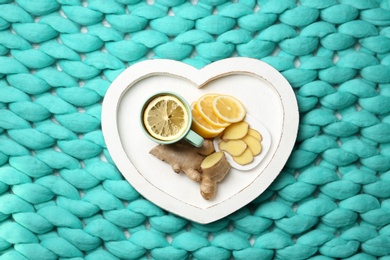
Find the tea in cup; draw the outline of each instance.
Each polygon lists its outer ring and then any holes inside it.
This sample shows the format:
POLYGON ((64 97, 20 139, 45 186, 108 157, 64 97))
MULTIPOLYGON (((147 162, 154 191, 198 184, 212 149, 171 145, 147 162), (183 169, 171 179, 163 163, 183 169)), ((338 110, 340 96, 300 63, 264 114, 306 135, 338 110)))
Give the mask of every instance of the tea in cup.
POLYGON ((201 147, 204 141, 204 139, 195 132, 191 130, 192 118, 191 108, 184 98, 177 94, 172 92, 161 92, 153 95, 147 99, 142 108, 140 118, 143 131, 150 139, 160 144, 171 144, 179 141, 183 139, 196 147, 201 147))

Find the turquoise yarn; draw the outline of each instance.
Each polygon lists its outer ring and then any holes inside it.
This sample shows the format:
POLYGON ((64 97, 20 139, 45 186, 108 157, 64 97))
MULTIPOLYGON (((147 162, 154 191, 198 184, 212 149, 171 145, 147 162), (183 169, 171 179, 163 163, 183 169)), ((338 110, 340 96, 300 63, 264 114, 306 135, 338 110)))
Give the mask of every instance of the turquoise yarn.
POLYGON ((282 0, 241 0, 237 1, 217 0, 160 0, 152 1, 128 0, 90 1, 68 0, 13 1, 0 0, 0 259, 278 259, 388 259, 390 255, 390 3, 384 0, 282 0), (101 103, 110 84, 125 68, 142 60, 163 58, 178 60, 198 68, 233 55, 259 59, 275 67, 291 84, 299 104, 300 122, 297 140, 290 158, 280 174, 267 190, 252 202, 227 217, 206 225, 195 223, 169 213, 145 199, 123 178, 108 153, 101 129, 101 103))

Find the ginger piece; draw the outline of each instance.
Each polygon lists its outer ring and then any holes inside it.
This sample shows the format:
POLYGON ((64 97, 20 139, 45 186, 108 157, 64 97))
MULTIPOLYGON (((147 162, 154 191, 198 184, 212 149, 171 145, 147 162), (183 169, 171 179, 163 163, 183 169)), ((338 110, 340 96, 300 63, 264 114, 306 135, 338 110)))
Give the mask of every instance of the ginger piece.
POLYGON ((248 148, 239 156, 234 156, 232 157, 235 162, 241 165, 245 165, 251 163, 254 159, 254 157, 250 149, 248 148))
POLYGON ((219 149, 226 152, 232 156, 238 156, 242 154, 248 146, 246 142, 242 140, 228 140, 226 141, 221 141, 218 145, 219 149))
POLYGON ((209 155, 215 151, 214 146, 212 141, 213 140, 205 139, 203 145, 201 147, 197 148, 198 153, 205 156, 209 155))
POLYGON ((215 151, 213 141, 209 139, 205 139, 204 142, 201 147, 196 148, 199 154, 206 156, 210 155, 211 154, 215 151))
POLYGON ((201 176, 202 170, 200 166, 206 155, 212 153, 214 150, 213 142, 210 140, 205 140, 203 145, 201 148, 197 148, 185 142, 180 142, 168 145, 158 145, 151 150, 150 153, 159 159, 168 163, 172 166, 173 171, 177 173, 183 172, 191 179, 198 182, 201 180, 201 176))
POLYGON ((224 131, 222 137, 223 140, 235 140, 240 139, 247 135, 249 127, 249 125, 248 123, 244 121, 240 121, 240 122, 229 125, 224 131))
POLYGON ((172 165, 172 169, 177 173, 183 172, 191 179, 197 182, 200 182, 200 193, 204 199, 209 200, 215 196, 217 189, 217 183, 223 180, 228 172, 230 171, 231 167, 225 156, 225 152, 214 152, 213 142, 211 140, 205 139, 203 146, 201 148, 197 148, 185 142, 181 142, 168 145, 158 145, 151 150, 150 153, 159 159, 172 165))
POLYGON ((248 131, 248 135, 251 135, 252 136, 261 142, 262 140, 262 135, 256 130, 252 128, 249 128, 248 131))
POLYGON ((246 135, 242 140, 246 143, 250 151, 252 152, 253 156, 259 155, 262 149, 262 146, 259 140, 254 137, 250 135, 246 135))
POLYGON ((227 160, 224 152, 220 151, 211 154, 204 159, 201 164, 202 174, 202 178, 200 186, 200 192, 203 198, 207 200, 210 200, 215 197, 217 190, 217 183, 222 181, 230 170, 231 166, 227 160))

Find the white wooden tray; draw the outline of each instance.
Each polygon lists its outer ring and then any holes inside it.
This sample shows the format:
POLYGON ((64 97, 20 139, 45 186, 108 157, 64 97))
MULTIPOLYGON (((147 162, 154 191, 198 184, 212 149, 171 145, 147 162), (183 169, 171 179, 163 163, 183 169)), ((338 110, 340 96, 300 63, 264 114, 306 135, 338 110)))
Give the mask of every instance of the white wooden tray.
POLYGON ((215 62, 199 70, 183 63, 171 60, 149 60, 138 63, 128 68, 116 78, 109 88, 103 101, 102 116, 102 130, 108 150, 117 167, 134 188, 146 198, 164 209, 188 219, 201 223, 208 223, 224 217, 245 205, 261 194, 277 176, 287 161, 295 142, 298 128, 299 114, 294 92, 285 78, 274 68, 258 60, 247 58, 230 58, 215 62), (209 201, 204 200, 199 191, 199 184, 191 180, 183 174, 173 173, 171 166, 148 153, 156 144, 145 136, 140 127, 139 114, 144 101, 151 95, 162 90, 174 91, 181 95, 190 103, 196 100, 205 93, 218 93, 234 95, 245 105, 248 114, 265 126, 269 133, 269 148, 259 163, 253 168, 245 171, 233 169, 219 185, 216 197, 209 201))

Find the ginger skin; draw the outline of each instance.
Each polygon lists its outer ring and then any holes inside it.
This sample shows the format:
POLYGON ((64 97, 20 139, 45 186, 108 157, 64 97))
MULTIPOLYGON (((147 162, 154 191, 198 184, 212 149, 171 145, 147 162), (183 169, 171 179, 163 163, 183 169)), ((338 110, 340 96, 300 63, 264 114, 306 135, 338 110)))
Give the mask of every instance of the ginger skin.
POLYGON ((191 179, 197 182, 201 181, 201 168, 200 166, 205 156, 213 152, 214 148, 212 141, 206 139, 202 147, 197 148, 185 142, 180 142, 168 145, 159 145, 153 148, 150 153, 159 159, 168 163, 171 165, 174 172, 178 173, 183 172, 191 179))
POLYGON ((230 170, 231 166, 226 159, 224 152, 215 152, 212 140, 205 139, 203 146, 199 148, 197 148, 185 142, 181 142, 168 145, 158 145, 149 152, 157 158, 170 164, 175 173, 184 172, 189 178, 197 182, 200 182, 200 193, 204 199, 209 200, 215 197, 217 190, 217 183, 221 181, 230 170))
POLYGON ((215 197, 217 190, 217 183, 223 180, 232 167, 226 159, 225 153, 221 151, 212 154, 206 157, 203 161, 201 165, 202 173, 202 178, 200 186, 200 191, 203 198, 207 200, 211 200, 215 197))

